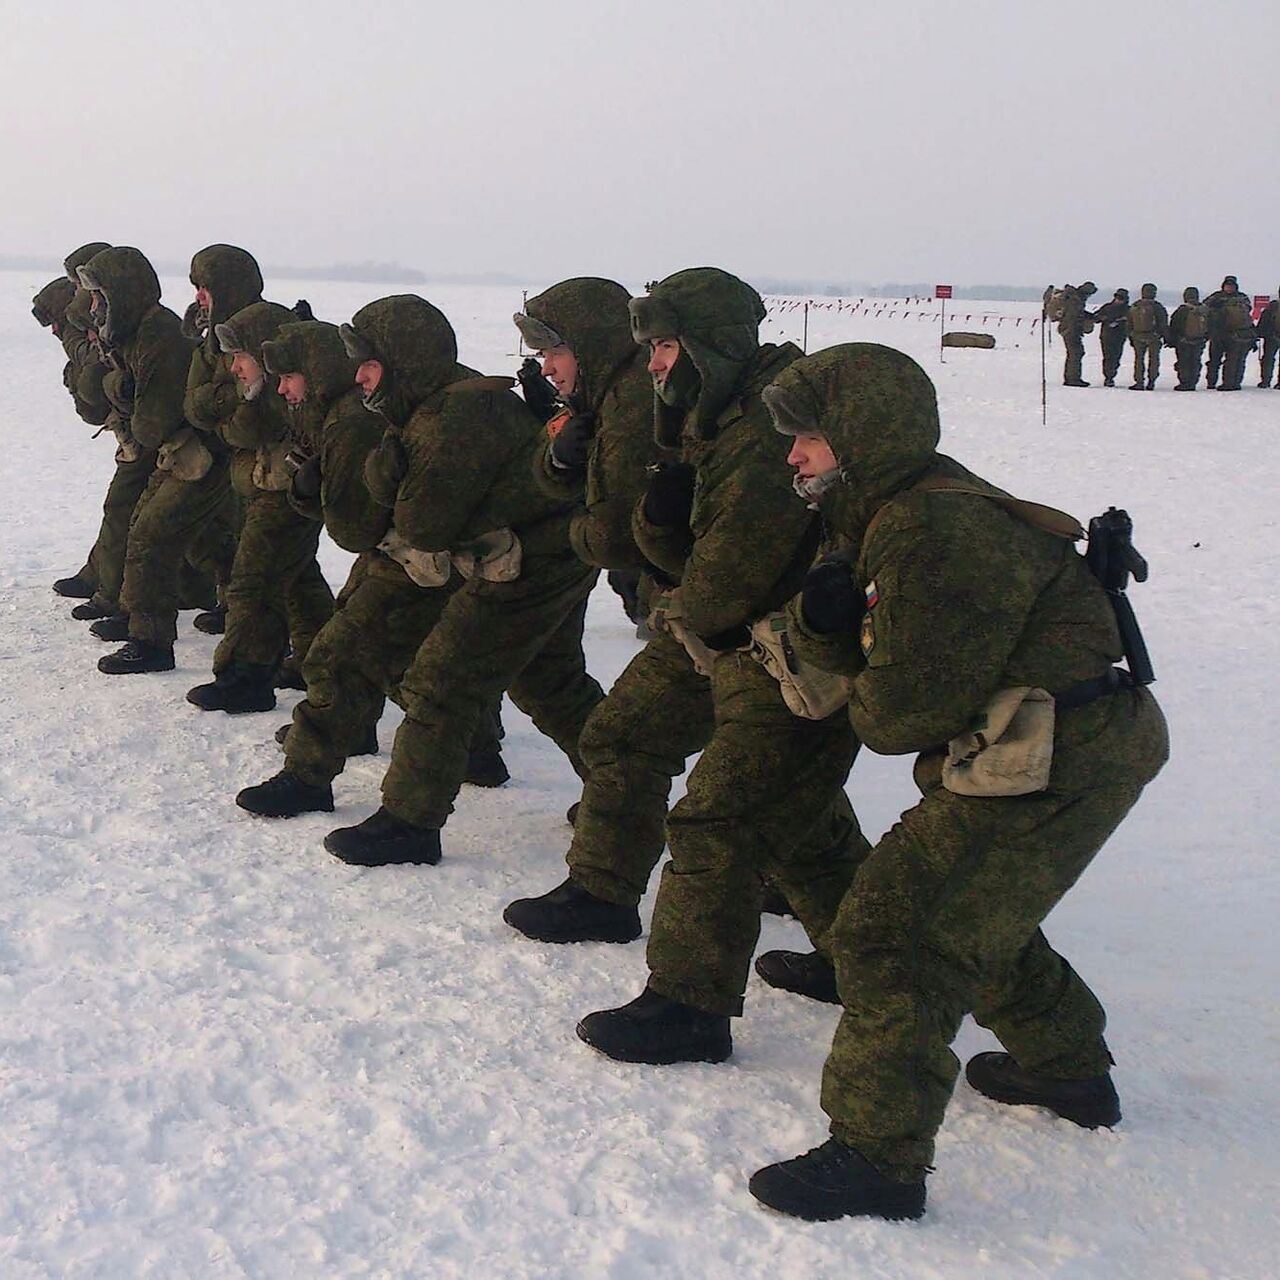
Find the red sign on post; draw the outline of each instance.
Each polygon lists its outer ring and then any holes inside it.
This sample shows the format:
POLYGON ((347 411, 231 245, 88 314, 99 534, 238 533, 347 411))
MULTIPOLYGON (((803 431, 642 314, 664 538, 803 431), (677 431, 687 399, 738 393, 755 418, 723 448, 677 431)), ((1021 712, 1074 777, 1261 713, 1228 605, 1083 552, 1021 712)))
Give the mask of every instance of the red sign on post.
POLYGON ((1260 318, 1262 313, 1272 300, 1269 295, 1253 295, 1252 320, 1256 323, 1260 318))
POLYGON ((940 284, 935 286, 935 299, 952 299, 952 286, 940 284))

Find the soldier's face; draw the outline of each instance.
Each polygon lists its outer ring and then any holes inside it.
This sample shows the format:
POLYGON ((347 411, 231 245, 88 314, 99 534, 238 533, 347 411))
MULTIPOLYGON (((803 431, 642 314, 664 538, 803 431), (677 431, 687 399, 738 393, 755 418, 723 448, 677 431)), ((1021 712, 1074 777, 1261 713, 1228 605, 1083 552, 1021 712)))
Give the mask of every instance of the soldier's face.
POLYGON ((794 467, 801 478, 812 479, 837 469, 839 465, 831 448, 825 437, 818 435, 801 435, 794 436, 792 446, 787 457, 788 464, 794 467))
POLYGON ((305 376, 300 373, 295 372, 279 375, 278 392, 290 407, 296 407, 302 404, 306 400, 307 388, 305 376))
POLYGON ((563 344, 538 353, 541 363, 541 373, 553 385, 560 396, 565 397, 571 394, 576 387, 578 368, 576 358, 569 347, 563 344))
POLYGON ((212 298, 209 289, 203 285, 196 288, 195 299, 198 306, 204 311, 210 311, 212 306, 212 298))
POLYGON ((372 359, 361 362, 356 370, 355 379, 366 399, 376 391, 382 380, 384 373, 384 367, 380 361, 372 359))
POLYGON ((231 373, 246 387, 251 387, 262 382, 264 376, 262 366, 254 357, 246 352, 240 351, 234 353, 230 365, 231 373))
POLYGON ((680 342, 673 338, 650 339, 650 358, 646 368, 659 384, 663 384, 678 360, 681 350, 680 342))

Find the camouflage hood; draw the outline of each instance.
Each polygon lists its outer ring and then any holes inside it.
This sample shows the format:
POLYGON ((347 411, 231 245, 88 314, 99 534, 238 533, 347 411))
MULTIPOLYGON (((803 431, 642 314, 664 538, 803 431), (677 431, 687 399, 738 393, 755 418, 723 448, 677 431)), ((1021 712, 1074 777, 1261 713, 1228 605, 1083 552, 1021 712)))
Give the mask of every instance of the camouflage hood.
POLYGON ((258 264, 251 254, 239 247, 216 243, 196 253, 191 261, 190 280, 195 287, 208 289, 212 300, 209 325, 211 334, 215 325, 224 321, 250 304, 261 300, 264 283, 258 264))
POLYGON ((136 332, 144 316, 160 302, 161 290, 157 275, 149 260, 134 247, 111 247, 100 252, 79 268, 79 278, 83 286, 103 295, 106 301, 106 314, 100 317, 95 313, 93 317, 96 328, 104 344, 114 347, 126 343, 136 332))
POLYGON ((235 312, 228 320, 218 323, 214 328, 222 353, 230 355, 240 352, 246 352, 261 363, 263 344, 275 336, 282 326, 297 318, 292 310, 279 304, 267 301, 257 301, 235 312))
POLYGON ((513 318, 527 344, 536 351, 563 344, 571 349, 578 364, 578 383, 570 399, 573 409, 597 412, 605 394, 620 369, 636 356, 628 306, 631 297, 623 286, 607 279, 589 277, 566 280, 527 300, 525 312, 513 318))
POLYGON ((717 268, 697 268, 679 272, 652 286, 648 295, 630 302, 632 335, 637 344, 656 338, 677 338, 699 375, 701 386, 692 409, 672 409, 659 399, 655 405, 658 443, 669 446, 676 444, 682 431, 689 430, 696 438, 709 439, 715 435, 717 418, 739 390, 759 347, 758 328, 766 313, 759 293, 737 277, 717 268))
POLYGON ((76 287, 64 276, 54 279, 41 288, 33 298, 32 314, 42 327, 51 327, 62 324, 66 311, 76 293, 76 287))
POLYGON ((78 270, 100 252, 111 247, 107 242, 90 242, 76 249, 64 259, 64 269, 67 279, 75 285, 79 285, 78 270))
POLYGON ((274 337, 263 344, 263 363, 268 372, 278 377, 283 374, 301 374, 307 383, 307 402, 325 409, 354 388, 356 363, 346 352, 337 326, 325 321, 295 321, 283 325, 274 337))
POLYGON ((839 463, 839 480, 820 501, 825 512, 830 502, 839 532, 848 535, 860 530, 882 503, 937 463, 940 431, 935 388, 920 366, 904 353, 875 343, 849 343, 830 348, 792 363, 762 394, 777 429, 784 434, 815 434, 825 437, 839 463))
POLYGON ((1155 300, 1158 292, 1157 286, 1153 283, 1145 283, 1141 286, 1140 297, 1145 300, 1155 300))
POLYGON ((349 356, 358 363, 372 359, 382 363, 384 371, 382 381, 372 396, 366 398, 366 407, 382 416, 395 426, 405 426, 417 406, 457 377, 457 350, 455 333, 446 317, 433 305, 417 295, 394 295, 371 302, 356 313, 350 324, 339 326, 342 340, 349 356))
POLYGON ((1198 305, 1200 302, 1200 295, 1197 287, 1187 287, 1183 292, 1183 302, 1189 305, 1198 305))
POLYGON ((95 328, 94 321, 91 313, 92 303, 92 295, 89 290, 82 288, 77 288, 71 301, 66 310, 66 319, 68 324, 82 333, 86 333, 95 328))

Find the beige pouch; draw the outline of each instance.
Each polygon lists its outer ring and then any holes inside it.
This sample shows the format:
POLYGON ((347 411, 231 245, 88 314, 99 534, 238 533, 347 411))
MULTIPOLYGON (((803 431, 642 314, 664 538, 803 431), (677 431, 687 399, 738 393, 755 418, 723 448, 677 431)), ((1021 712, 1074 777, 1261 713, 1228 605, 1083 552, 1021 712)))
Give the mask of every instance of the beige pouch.
POLYGON ((841 675, 824 671, 800 659, 795 653, 790 640, 788 618, 784 612, 774 611, 757 620, 750 628, 751 640, 748 652, 779 684, 783 699, 791 713, 801 719, 824 720, 848 703, 850 692, 848 680, 841 675))
POLYGON ((977 797, 1020 796, 1046 790, 1052 766, 1055 719, 1055 703, 1052 695, 1042 688, 1016 687, 998 691, 985 709, 983 723, 949 741, 947 757, 942 766, 942 786, 956 794, 977 797))
POLYGON ((447 583, 451 574, 451 558, 448 552, 427 552, 412 548, 393 527, 385 538, 378 544, 378 549, 402 566, 410 580, 420 587, 429 588, 441 587, 447 583))
POLYGON ((252 482, 257 489, 275 492, 285 491, 290 488, 292 475, 284 460, 291 447, 288 443, 258 448, 252 472, 252 482))
POLYGON ((142 448, 132 436, 126 424, 120 423, 112 427, 113 434, 117 440, 117 448, 115 452, 115 462, 120 463, 132 463, 138 461, 141 457, 143 452, 142 448))
POLYGON ((710 677, 717 654, 701 640, 699 636, 685 625, 679 587, 656 593, 647 621, 649 628, 655 632, 667 631, 684 648, 698 673, 710 677))
POLYGON ((496 583, 507 583, 519 579, 522 568, 522 545, 512 530, 504 527, 483 535, 467 543, 465 548, 452 553, 453 564, 464 579, 478 578, 484 581, 496 583))
POLYGON ((199 439, 193 428, 185 427, 159 447, 156 462, 157 469, 169 472, 174 478, 187 482, 199 481, 208 473, 213 463, 212 455, 199 439))

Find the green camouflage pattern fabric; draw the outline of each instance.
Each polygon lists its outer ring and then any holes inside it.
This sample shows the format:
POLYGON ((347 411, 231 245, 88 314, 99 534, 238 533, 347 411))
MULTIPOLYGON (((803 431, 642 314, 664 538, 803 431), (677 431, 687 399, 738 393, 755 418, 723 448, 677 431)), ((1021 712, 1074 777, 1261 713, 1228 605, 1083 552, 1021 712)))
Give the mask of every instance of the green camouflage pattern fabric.
POLYGON ((384 440, 365 466, 372 493, 389 506, 395 531, 416 549, 429 552, 466 550, 479 536, 505 527, 515 531, 524 549, 521 575, 512 582, 470 581, 456 590, 401 681, 400 694, 406 712, 383 786, 384 805, 395 815, 423 827, 444 826, 466 772, 468 746, 482 718, 504 691, 566 754, 581 773, 576 747, 583 722, 603 694, 584 666, 582 632, 586 601, 598 571, 577 560, 567 539, 570 505, 544 494, 533 481, 533 462, 546 441, 543 428, 504 379, 481 378, 457 363, 456 340, 446 318, 424 299, 405 294, 368 304, 350 322, 355 341, 383 363, 383 379, 369 403, 388 422, 384 440))
POLYGON ((603 569, 638 572, 647 566, 631 532, 631 514, 647 483, 647 467, 670 453, 657 445, 652 431, 653 393, 645 353, 632 339, 626 289, 614 282, 597 278, 575 278, 556 285, 526 302, 525 313, 551 328, 565 340, 578 362, 578 385, 567 404, 572 412, 596 415, 585 477, 553 465, 549 445, 535 453, 535 479, 548 496, 576 503, 569 526, 569 539, 579 559, 603 569))
POLYGON ((87 263, 100 252, 111 247, 107 242, 88 242, 70 253, 64 260, 63 264, 66 278, 76 286, 80 286, 79 268, 87 263))
POLYGON ((1160 368, 1160 354, 1170 335, 1168 314, 1166 308, 1156 300, 1156 285, 1144 284, 1138 301, 1130 308, 1126 326, 1129 340, 1134 352, 1134 385, 1152 385, 1158 377, 1160 368))
POLYGON ((204 443, 215 453, 223 452, 224 427, 243 405, 236 381, 230 370, 230 358, 222 352, 216 333, 216 326, 251 304, 262 300, 263 279, 258 264, 251 254, 235 246, 218 244, 209 246, 195 254, 191 262, 190 281, 196 287, 209 289, 212 304, 198 329, 199 340, 190 358, 184 401, 184 411, 188 421, 210 437, 204 443))
POLYGON ((65 312, 65 323, 61 336, 67 363, 64 369, 64 382, 75 403, 77 413, 88 425, 99 426, 106 424, 111 412, 111 405, 104 391, 104 378, 107 370, 96 344, 90 339, 92 294, 88 290, 77 288, 65 312))
POLYGON ((60 338, 66 311, 72 300, 76 291, 76 286, 63 275, 48 282, 33 296, 32 315, 42 327, 54 329, 55 336, 60 338))
MULTIPOLYGON (((171 644, 176 634, 176 615, 183 596, 184 560, 223 588, 228 579, 234 548, 235 517, 224 459, 215 458, 205 477, 195 482, 182 481, 167 471, 153 470, 132 512, 119 603, 130 616, 130 637, 158 644, 171 644)), ((127 424, 134 439, 147 450, 157 450, 187 425, 182 410, 192 352, 176 315, 160 304, 160 286, 153 267, 137 249, 114 246, 94 256, 80 271, 81 282, 104 296, 107 312, 97 327, 101 338, 133 383, 127 424)))
MULTIPOLYGON (((684 648, 662 631, 628 666, 584 728, 580 747, 588 775, 568 857, 571 879, 607 901, 637 903, 662 852, 664 828, 673 856, 659 886, 648 951, 651 986, 669 997, 711 1012, 740 1013, 747 971, 758 933, 762 877, 781 887, 819 950, 858 859, 867 848, 842 787, 858 746, 842 714, 815 723, 791 715, 775 682, 754 660, 730 648, 715 660, 710 678, 697 672, 684 648), (671 781, 700 750, 683 799, 666 814, 671 781)), ((638 502, 632 524, 641 550, 681 591, 684 611, 694 631, 713 636, 751 622, 784 602, 799 587, 817 545, 818 521, 791 488, 784 443, 773 431, 760 395, 764 386, 801 353, 796 348, 757 345, 758 294, 725 272, 702 269, 679 273, 631 308, 637 338, 668 336, 696 349, 702 389, 681 420, 665 403, 656 412, 658 436, 677 445, 697 474, 689 529, 650 526, 638 502), (709 385, 711 406, 700 404, 709 385)))
POLYGON ((1173 311, 1169 323, 1170 334, 1176 350, 1175 366, 1179 389, 1193 389, 1197 386, 1202 369, 1203 356, 1208 330, 1208 312, 1200 300, 1198 288, 1189 287, 1184 290, 1182 304, 1173 311))
MULTIPOLYGON (((1021 797, 974 798, 941 788, 943 743, 980 722, 994 692, 1023 684, 1059 692, 1102 673, 1122 654, 1110 604, 1072 544, 1026 524, 983 496, 914 488, 926 476, 948 476, 999 493, 937 451, 939 428, 935 393, 925 372, 904 354, 871 344, 846 344, 798 361, 779 379, 770 402, 785 404, 791 431, 800 423, 829 440, 841 469, 841 481, 817 500, 832 530, 858 552, 850 573, 870 603, 856 642, 861 658, 851 682, 850 719, 867 746, 887 754, 919 753, 915 775, 924 797, 878 843, 859 868, 830 933, 830 945, 844 1011, 824 1073, 822 1101, 836 1135, 893 1177, 918 1180, 933 1160, 933 1143, 959 1067, 949 1046, 966 1011, 993 1030, 1024 1069, 1062 1078, 1088 1077, 1109 1069, 1102 1006, 1066 961, 1051 949, 1039 927, 1167 759, 1168 730, 1148 690, 1124 690, 1058 714, 1049 788, 1021 797)), ((797 648, 816 661, 824 647, 797 640, 797 648)))
POLYGON ((1261 341, 1260 364, 1259 369, 1261 386, 1266 387, 1271 386, 1276 367, 1277 355, 1280 351, 1280 301, 1272 300, 1263 310, 1257 322, 1257 333, 1261 341))
POLYGON ((1065 285, 1063 292, 1064 309, 1057 326, 1065 347, 1064 384, 1082 381, 1084 352, 1083 335, 1092 328, 1093 321, 1087 309, 1087 300, 1097 289, 1090 281, 1078 286, 1065 285))

